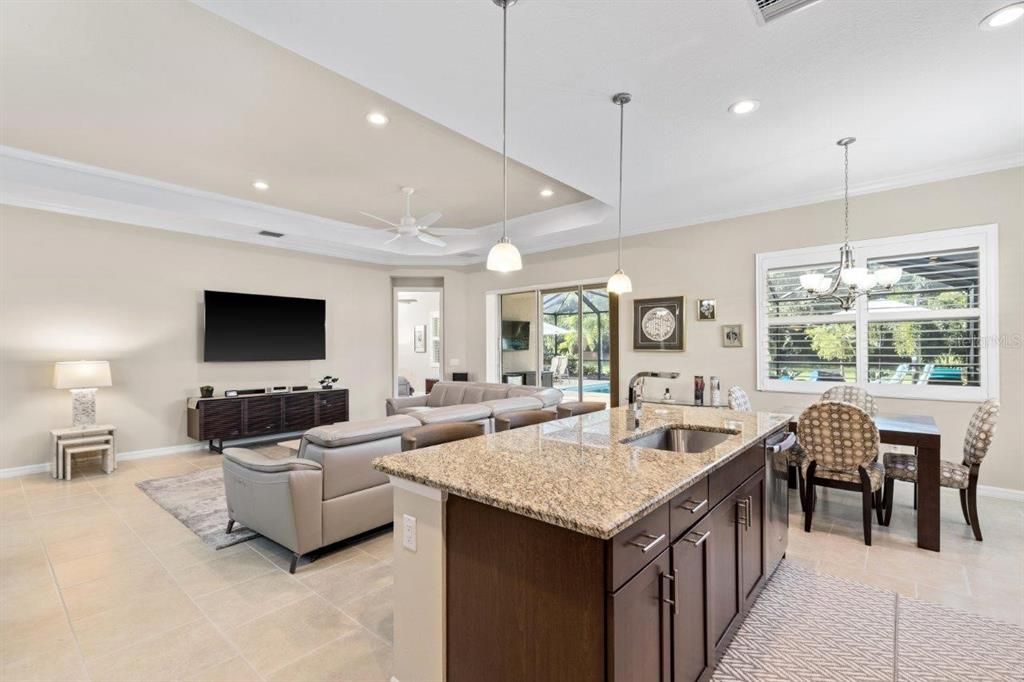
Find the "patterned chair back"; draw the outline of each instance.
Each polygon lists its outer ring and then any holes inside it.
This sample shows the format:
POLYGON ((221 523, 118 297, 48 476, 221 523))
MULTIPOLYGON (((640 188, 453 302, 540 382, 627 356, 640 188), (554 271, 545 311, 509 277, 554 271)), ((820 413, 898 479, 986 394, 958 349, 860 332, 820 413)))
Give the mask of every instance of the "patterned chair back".
POLYGON ((878 455, 879 432, 871 416, 865 411, 853 404, 837 401, 821 401, 810 405, 800 416, 798 426, 798 439, 809 460, 815 460, 820 468, 839 471, 856 472, 861 464, 871 463, 878 455))
POLYGON ((825 401, 835 401, 847 403, 855 405, 872 416, 877 415, 878 411, 877 405, 873 397, 863 389, 855 386, 841 385, 843 386, 836 386, 825 391, 820 400, 825 401))
POLYGON ((748 396, 739 385, 730 387, 727 398, 729 408, 736 411, 748 412, 752 412, 752 406, 748 396))
POLYGON ((1001 404, 996 400, 988 400, 976 409, 969 423, 964 443, 964 462, 969 465, 979 464, 986 455, 995 432, 1001 404))

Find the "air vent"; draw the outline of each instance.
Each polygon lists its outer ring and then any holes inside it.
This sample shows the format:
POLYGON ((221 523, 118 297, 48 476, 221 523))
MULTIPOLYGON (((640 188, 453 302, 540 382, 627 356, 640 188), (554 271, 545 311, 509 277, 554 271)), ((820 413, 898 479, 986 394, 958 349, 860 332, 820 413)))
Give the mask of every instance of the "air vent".
POLYGON ((272 231, 265 230, 261 230, 258 234, 261 236, 275 238, 281 238, 285 234, 272 231))
POLYGON ((755 10, 759 19, 759 23, 766 23, 774 20, 794 11, 805 8, 820 1, 821 0, 751 0, 755 10))

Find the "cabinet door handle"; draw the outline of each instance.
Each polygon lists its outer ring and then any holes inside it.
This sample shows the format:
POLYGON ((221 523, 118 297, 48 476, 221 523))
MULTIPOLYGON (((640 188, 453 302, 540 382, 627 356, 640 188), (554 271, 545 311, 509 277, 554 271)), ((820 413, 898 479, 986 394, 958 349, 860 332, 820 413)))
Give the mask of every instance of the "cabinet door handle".
POLYGON ((752 496, 748 496, 746 502, 746 526, 749 530, 752 526, 752 511, 753 503, 752 496))
POLYGON ((650 542, 646 544, 636 539, 632 540, 628 544, 639 547, 643 553, 646 553, 652 549, 666 538, 665 533, 658 536, 654 536, 648 533, 641 533, 638 538, 642 537, 650 540, 650 542))
POLYGON ((673 574, 669 574, 663 573, 659 574, 663 582, 666 578, 671 586, 672 598, 669 598, 664 595, 664 584, 662 584, 662 596, 661 598, 663 602, 672 606, 672 611, 673 615, 678 614, 677 583, 677 571, 674 571, 673 574))
POLYGON ((693 532, 684 537, 685 541, 694 545, 695 546, 701 546, 709 537, 712 531, 706 531, 700 534, 693 532))
POLYGON ((692 499, 688 499, 687 501, 682 503, 679 507, 692 513, 696 513, 708 504, 708 498, 698 502, 692 499))
POLYGON ((748 524, 749 510, 747 506, 747 499, 742 499, 737 504, 737 524, 746 527, 748 524), (742 517, 739 515, 741 510, 743 513, 742 517))

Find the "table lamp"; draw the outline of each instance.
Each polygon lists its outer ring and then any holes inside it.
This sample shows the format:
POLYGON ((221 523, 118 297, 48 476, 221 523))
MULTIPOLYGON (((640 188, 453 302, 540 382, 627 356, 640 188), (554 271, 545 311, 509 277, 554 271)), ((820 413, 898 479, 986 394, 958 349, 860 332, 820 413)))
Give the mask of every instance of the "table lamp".
POLYGON ((53 385, 56 389, 69 389, 72 394, 73 426, 82 427, 96 424, 96 392, 98 387, 107 387, 112 385, 109 361, 67 361, 55 363, 53 385))

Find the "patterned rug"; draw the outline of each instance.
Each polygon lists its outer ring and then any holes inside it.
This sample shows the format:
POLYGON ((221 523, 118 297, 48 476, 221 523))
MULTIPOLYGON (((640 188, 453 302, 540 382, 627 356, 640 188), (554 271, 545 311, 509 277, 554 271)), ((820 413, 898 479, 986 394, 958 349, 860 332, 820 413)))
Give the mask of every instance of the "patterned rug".
POLYGON ((883 681, 1021 680, 1024 676, 1024 628, 938 605, 902 597, 887 591, 793 566, 784 561, 761 594, 712 677, 716 682, 781 680, 822 681, 883 681))
POLYGON ((222 469, 218 466, 187 474, 138 482, 137 486, 159 505, 208 544, 219 549, 247 541, 258 535, 254 532, 237 525, 231 534, 226 533, 228 518, 222 469))

